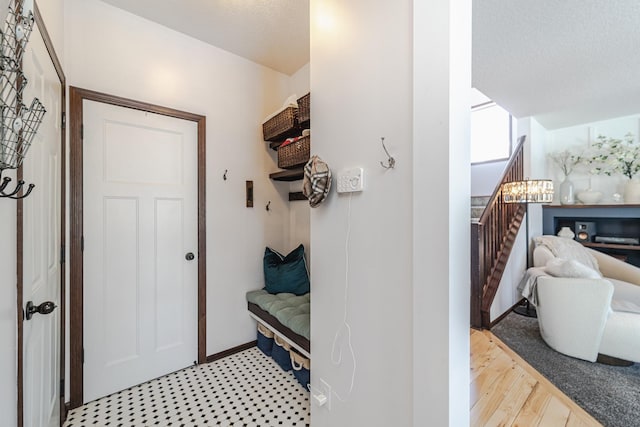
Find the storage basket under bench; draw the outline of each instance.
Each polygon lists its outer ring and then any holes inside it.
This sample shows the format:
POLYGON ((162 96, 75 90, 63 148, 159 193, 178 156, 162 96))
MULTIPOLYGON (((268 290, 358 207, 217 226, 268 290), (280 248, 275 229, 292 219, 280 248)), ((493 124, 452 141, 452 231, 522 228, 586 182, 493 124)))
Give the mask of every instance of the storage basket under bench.
POLYGON ((280 336, 305 356, 310 357, 310 302, 309 293, 299 296, 287 293, 269 294, 265 289, 247 292, 248 309, 252 317, 280 336))

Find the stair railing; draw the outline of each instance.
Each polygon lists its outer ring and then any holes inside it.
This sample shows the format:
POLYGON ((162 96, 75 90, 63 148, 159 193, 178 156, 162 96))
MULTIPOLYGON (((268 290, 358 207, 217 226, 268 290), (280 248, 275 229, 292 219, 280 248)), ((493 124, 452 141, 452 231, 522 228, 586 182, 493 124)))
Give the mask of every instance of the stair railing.
POLYGON ((471 326, 475 328, 490 328, 490 308, 494 299, 516 236, 524 215, 524 207, 520 204, 507 204, 502 201, 501 192, 502 184, 523 179, 523 147, 526 136, 521 136, 502 177, 495 189, 483 213, 478 221, 471 224, 471 326))

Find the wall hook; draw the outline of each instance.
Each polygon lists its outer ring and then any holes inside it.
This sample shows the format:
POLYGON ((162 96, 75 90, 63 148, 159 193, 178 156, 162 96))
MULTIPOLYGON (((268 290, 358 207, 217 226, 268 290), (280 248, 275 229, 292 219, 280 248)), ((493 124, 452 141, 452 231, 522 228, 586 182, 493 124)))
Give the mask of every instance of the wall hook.
MULTIPOLYGON (((22 189, 25 183, 23 180, 19 180, 14 190, 10 192, 5 192, 6 188, 12 179, 9 177, 4 177, 0 185, 0 198, 22 199, 28 196, 32 191, 35 186, 34 184, 29 184, 26 193, 20 196, 16 196, 22 189)), ((1 179, 4 169, 0 169, 0 177, 1 179)))
POLYGON ((384 141, 385 137, 381 137, 381 143, 384 150, 388 158, 387 160, 387 164, 386 165, 381 161, 380 163, 383 168, 387 169, 391 169, 395 167, 395 159, 391 156, 386 147, 384 143, 384 141))
POLYGON ((225 169, 223 176, 223 180, 225 180, 226 182, 227 178, 228 169, 225 169))
POLYGON ((268 202, 265 209, 267 210, 265 211, 270 211, 270 207, 271 201, 268 201, 268 202))

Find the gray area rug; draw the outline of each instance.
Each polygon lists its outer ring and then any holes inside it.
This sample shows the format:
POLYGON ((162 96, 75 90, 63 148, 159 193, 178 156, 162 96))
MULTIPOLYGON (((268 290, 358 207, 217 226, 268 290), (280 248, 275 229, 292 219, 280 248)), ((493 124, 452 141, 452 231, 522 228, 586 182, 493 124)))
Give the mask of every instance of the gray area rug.
POLYGON ((568 396, 606 427, 621 427, 640 426, 640 364, 637 363, 629 367, 617 367, 584 361, 563 355, 549 348, 540 336, 537 319, 525 317, 511 312, 507 317, 490 330, 493 333, 568 396))

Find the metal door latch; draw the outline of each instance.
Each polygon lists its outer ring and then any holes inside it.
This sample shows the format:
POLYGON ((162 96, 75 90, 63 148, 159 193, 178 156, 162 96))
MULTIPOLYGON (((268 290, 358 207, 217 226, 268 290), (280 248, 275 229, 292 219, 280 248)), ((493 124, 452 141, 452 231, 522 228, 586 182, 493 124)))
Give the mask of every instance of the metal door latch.
POLYGON ((37 306, 34 305, 32 301, 28 301, 26 307, 26 320, 30 320, 36 312, 43 315, 50 314, 57 307, 52 301, 48 301, 44 302, 37 306))

